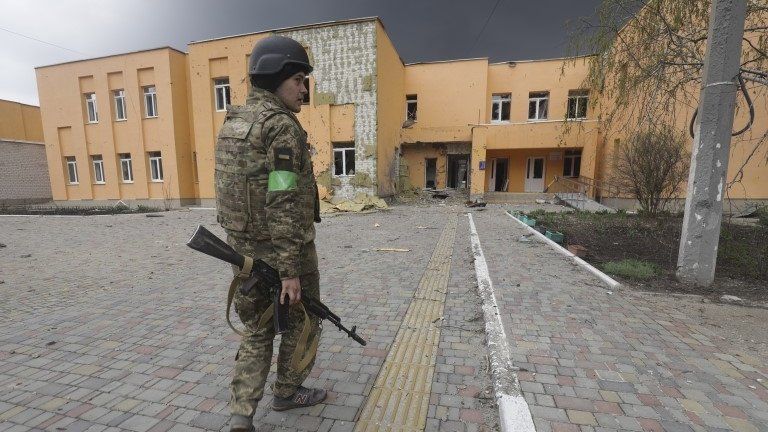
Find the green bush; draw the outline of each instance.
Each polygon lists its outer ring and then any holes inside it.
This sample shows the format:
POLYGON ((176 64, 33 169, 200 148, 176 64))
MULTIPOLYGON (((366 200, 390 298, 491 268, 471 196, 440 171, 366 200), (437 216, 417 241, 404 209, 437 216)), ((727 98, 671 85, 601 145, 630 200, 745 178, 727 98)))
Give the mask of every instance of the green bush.
POLYGON ((659 274, 661 270, 658 265, 649 262, 632 259, 627 259, 620 261, 613 261, 605 263, 601 266, 604 271, 609 274, 627 278, 641 280, 650 279, 659 274))

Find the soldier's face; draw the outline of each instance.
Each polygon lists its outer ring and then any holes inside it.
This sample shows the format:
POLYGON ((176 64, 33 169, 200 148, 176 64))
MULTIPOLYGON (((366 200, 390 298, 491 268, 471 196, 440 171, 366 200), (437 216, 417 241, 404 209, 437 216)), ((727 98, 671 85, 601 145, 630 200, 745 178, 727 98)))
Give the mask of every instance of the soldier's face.
POLYGON ((304 85, 305 73, 299 72, 288 79, 282 82, 280 86, 276 89, 275 93, 281 100, 285 104, 287 108, 296 113, 300 112, 304 97, 309 92, 304 85))

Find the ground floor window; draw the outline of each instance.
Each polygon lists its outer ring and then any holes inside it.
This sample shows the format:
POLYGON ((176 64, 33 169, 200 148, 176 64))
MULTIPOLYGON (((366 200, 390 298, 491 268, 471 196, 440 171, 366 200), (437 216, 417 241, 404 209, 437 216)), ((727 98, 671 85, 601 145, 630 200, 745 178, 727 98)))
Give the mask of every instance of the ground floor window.
POLYGON ((436 174, 437 158, 425 158, 425 188, 432 189, 436 188, 436 174))
POLYGON ((149 152, 149 160, 150 164, 151 180, 154 182, 163 182, 163 172, 161 152, 149 152))
POLYGON ((564 157, 563 177, 580 177, 581 150, 567 150, 564 157))
POLYGON ((333 145, 334 157, 334 176, 349 176, 354 175, 355 167, 355 154, 354 143, 339 143, 333 145))
POLYGON ((120 156, 120 163, 122 175, 122 179, 124 183, 133 183, 132 165, 132 161, 130 153, 121 153, 120 156))
POLYGON ((68 156, 64 159, 66 160, 69 184, 78 184, 77 165, 75 156, 68 156))
POLYGON ((94 176, 94 180, 96 184, 105 184, 105 179, 103 159, 101 155, 93 155, 92 158, 94 176))

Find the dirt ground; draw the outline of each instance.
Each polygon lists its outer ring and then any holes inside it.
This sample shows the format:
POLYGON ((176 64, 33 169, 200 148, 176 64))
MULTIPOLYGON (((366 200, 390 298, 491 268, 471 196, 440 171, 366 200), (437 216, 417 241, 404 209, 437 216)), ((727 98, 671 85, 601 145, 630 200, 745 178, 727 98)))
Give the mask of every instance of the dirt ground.
POLYGON ((756 304, 768 305, 768 229, 754 223, 723 223, 719 248, 715 282, 712 286, 705 288, 680 283, 675 278, 675 274, 682 223, 682 218, 677 216, 663 216, 654 218, 623 214, 597 214, 575 213, 563 214, 539 213, 534 215, 538 224, 565 234, 565 244, 579 245, 585 248, 583 258, 597 266, 610 261, 619 261, 630 258, 655 263, 661 270, 660 274, 653 278, 645 280, 627 280, 620 278, 621 282, 644 291, 670 292, 701 295, 716 302, 723 295, 733 295, 756 304))

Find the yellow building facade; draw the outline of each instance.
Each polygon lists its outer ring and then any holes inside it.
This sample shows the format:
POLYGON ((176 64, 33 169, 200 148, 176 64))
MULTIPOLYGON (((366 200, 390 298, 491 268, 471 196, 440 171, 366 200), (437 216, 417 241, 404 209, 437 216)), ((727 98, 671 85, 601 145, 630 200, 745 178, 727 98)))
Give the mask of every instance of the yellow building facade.
POLYGON ((36 106, 24 104, 17 102, 0 99, 0 139, 11 141, 44 142, 40 107, 36 106))
MULTIPOLYGON (((322 196, 350 198, 361 193, 386 197, 408 188, 468 189, 473 199, 482 199, 490 193, 538 193, 557 190, 556 177, 588 181, 610 177, 611 137, 604 136, 589 89, 580 88, 588 70, 588 58, 490 63, 485 58, 426 63, 404 64, 378 18, 364 18, 220 38, 189 43, 188 53, 163 48, 37 68, 37 74, 45 139, 54 200, 72 202, 151 201, 178 204, 212 205, 214 201, 214 145, 229 104, 244 104, 249 90, 247 64, 253 44, 274 33, 294 38, 306 47, 315 68, 308 82, 310 94, 298 117, 308 133, 313 152, 314 169, 322 196), (128 162, 133 173, 126 176, 128 162)), ((747 196, 768 199, 768 187, 760 180, 748 184, 747 196)), ((761 170, 755 178, 765 178, 761 170)))

